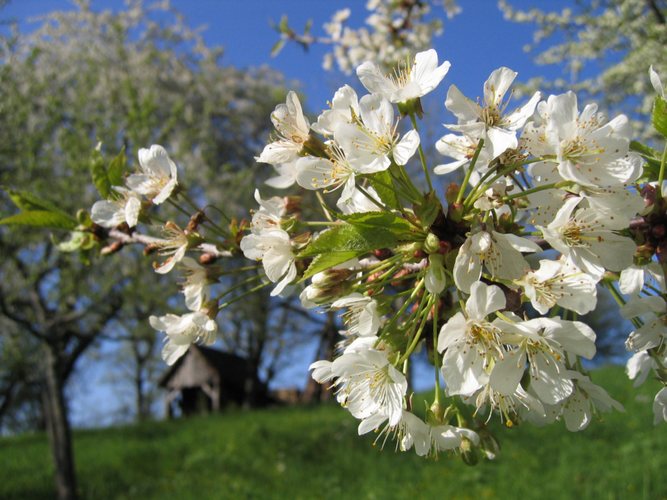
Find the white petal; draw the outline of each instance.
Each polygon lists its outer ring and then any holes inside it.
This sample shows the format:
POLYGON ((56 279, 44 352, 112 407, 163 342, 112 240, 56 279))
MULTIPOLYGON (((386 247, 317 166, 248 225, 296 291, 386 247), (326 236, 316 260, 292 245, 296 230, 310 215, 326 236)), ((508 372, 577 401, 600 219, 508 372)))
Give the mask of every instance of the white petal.
POLYGON ((484 84, 484 97, 486 105, 496 107, 500 105, 505 94, 518 74, 507 67, 500 67, 492 72, 484 84))
POLYGON ((393 156, 397 165, 405 165, 408 161, 415 153, 420 143, 420 139, 419 134, 414 129, 405 134, 399 143, 393 148, 393 156))
POLYGON ((483 319, 491 313, 499 310, 505 307, 506 303, 506 298, 502 290, 498 287, 494 285, 489 286, 479 280, 471 285, 471 295, 466 304, 466 309, 471 319, 483 319))

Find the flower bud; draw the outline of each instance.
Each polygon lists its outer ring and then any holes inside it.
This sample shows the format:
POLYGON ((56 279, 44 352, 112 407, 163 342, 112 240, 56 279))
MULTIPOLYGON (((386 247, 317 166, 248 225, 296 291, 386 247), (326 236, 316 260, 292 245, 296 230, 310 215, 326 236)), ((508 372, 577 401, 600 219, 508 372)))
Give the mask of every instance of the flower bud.
POLYGON ((437 253, 440 248, 440 241, 438 237, 433 233, 429 233, 426 237, 424 243, 424 249, 428 254, 437 253))
POLYGON ((79 224, 86 224, 90 222, 90 216, 87 211, 83 209, 79 209, 76 214, 76 218, 79 224))
POLYGON ((463 204, 459 203, 454 203, 449 205, 448 214, 450 219, 455 222, 459 222, 463 219, 464 208, 463 204))
POLYGON ((444 255, 451 251, 452 247, 451 243, 447 241, 442 241, 442 239, 439 243, 439 246, 438 253, 444 255))
POLYGON ((453 204, 456 201, 459 191, 461 188, 457 183, 453 182, 449 184, 446 190, 445 195, 446 200, 449 205, 453 204))
POLYGON ((190 233, 196 231, 199 225, 205 220, 206 216, 203 211, 198 211, 191 217, 187 225, 185 230, 190 233))
POLYGON ((382 248, 384 249, 377 249, 373 250, 373 252, 374 256, 380 260, 384 260, 392 256, 392 251, 386 248, 382 248))
POLYGON ((469 438, 463 437, 461 442, 460 447, 461 456, 464 462, 468 465, 476 465, 479 460, 479 455, 472 442, 469 438))
POLYGON ((100 250, 100 254, 104 256, 112 254, 117 252, 121 250, 124 245, 124 243, 120 241, 115 241, 100 250))
POLYGON ((213 263, 217 258, 214 254, 210 253, 204 253, 200 255, 198 260, 200 264, 205 266, 213 263))
POLYGON ((159 246, 153 243, 150 243, 145 246, 143 250, 143 254, 146 256, 150 255, 156 252, 159 248, 159 246))

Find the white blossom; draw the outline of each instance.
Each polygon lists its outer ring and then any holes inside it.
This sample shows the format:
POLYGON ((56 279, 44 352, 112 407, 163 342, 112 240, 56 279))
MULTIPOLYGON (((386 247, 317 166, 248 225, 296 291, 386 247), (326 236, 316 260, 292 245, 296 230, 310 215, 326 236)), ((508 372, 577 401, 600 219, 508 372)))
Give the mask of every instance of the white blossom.
POLYGON ((186 307, 192 311, 199 311, 210 298, 210 286, 206 268, 198 263, 190 257, 185 256, 180 263, 180 268, 185 276, 185 281, 182 285, 182 291, 185 297, 186 307))
POLYGON ((656 395, 653 404, 654 421, 654 425, 667 421, 667 387, 663 387, 656 395))
POLYGON ((97 201, 92 207, 91 212, 91 220, 102 227, 113 228, 125 222, 131 228, 136 227, 141 209, 141 200, 138 194, 134 192, 118 186, 114 186, 114 190, 119 196, 117 199, 97 201))
POLYGON ((278 138, 266 146, 256 161, 263 163, 269 163, 274 165, 287 163, 295 160, 309 136, 310 125, 304 115, 296 92, 290 91, 287 95, 285 103, 277 105, 271 116, 278 138))
POLYGON ((297 273, 289 234, 281 228, 264 229, 259 233, 254 233, 247 235, 241 240, 240 247, 247 259, 261 260, 266 274, 270 281, 277 284, 271 293, 272 296, 279 295, 289 283, 293 281, 297 273))
POLYGON ((450 129, 461 132, 473 139, 484 139, 490 146, 492 158, 496 158, 507 149, 515 149, 518 145, 516 133, 532 115, 540 98, 539 92, 535 93, 525 105, 508 114, 503 114, 507 105, 503 100, 507 91, 516 77, 517 73, 504 66, 493 71, 484 85, 484 101, 481 105, 465 97, 455 85, 450 86, 445 104, 446 108, 456 116, 459 124, 446 126, 450 129))
POLYGON ((445 76, 451 64, 447 61, 438 66, 438 57, 435 50, 430 49, 426 51, 417 53, 412 63, 398 67, 392 75, 386 76, 377 64, 367 61, 357 68, 357 75, 364 86, 369 92, 380 95, 394 103, 404 102, 421 97, 435 89, 445 76))
POLYGON ((162 351, 162 357, 168 365, 173 365, 188 349, 191 344, 196 342, 209 345, 215 342, 217 330, 217 325, 215 321, 209 318, 205 312, 200 311, 189 313, 181 316, 170 314, 161 317, 153 316, 149 318, 150 323, 153 328, 159 331, 163 331, 167 335, 165 344, 162 351))
POLYGON ((647 351, 639 351, 629 358, 626 364, 626 372, 629 379, 634 380, 633 386, 636 387, 644 383, 651 371, 657 368, 658 366, 656 362, 647 351))
POLYGON ((519 279, 530 267, 520 252, 536 252, 542 250, 537 244, 527 239, 511 234, 505 234, 494 231, 480 231, 469 236, 461 247, 455 261, 453 273, 456 286, 465 293, 469 293, 472 285, 480 279, 484 266, 492 276, 504 279, 519 279))
POLYGON ((623 228, 623 221, 615 220, 613 215, 599 212, 589 208, 585 208, 575 211, 582 198, 573 197, 566 200, 553 221, 546 227, 538 226, 549 244, 569 259, 578 267, 596 279, 600 279, 605 270, 619 271, 631 265, 636 246, 632 240, 624 236, 618 235, 615 231, 623 228))
POLYGON ((176 164, 172 161, 163 147, 159 145, 152 145, 149 149, 141 148, 138 153, 140 172, 129 176, 126 181, 127 185, 132 191, 150 198, 152 202, 157 205, 162 203, 170 196, 177 185, 177 169, 176 164))
POLYGON ((496 360, 503 357, 505 350, 500 340, 501 331, 495 324, 488 321, 488 315, 505 307, 506 301, 505 296, 498 286, 489 286, 477 280, 471 287, 470 296, 465 305, 465 313, 458 312, 444 324, 439 333, 437 347, 439 352, 444 352, 442 367, 442 372, 449 394, 471 395, 488 382, 490 370, 496 360))
POLYGON ((546 314, 548 310, 557 305, 584 315, 593 310, 597 304, 596 280, 579 269, 566 259, 554 260, 540 260, 540 269, 528 272, 520 280, 516 280, 517 284, 522 286, 526 295, 530 300, 533 307, 541 314, 546 314))
POLYGON ((344 334, 358 336, 372 336, 376 335, 380 327, 381 319, 377 310, 378 304, 374 299, 355 292, 347 296, 334 301, 331 305, 331 309, 348 309, 343 316, 347 329, 344 334))

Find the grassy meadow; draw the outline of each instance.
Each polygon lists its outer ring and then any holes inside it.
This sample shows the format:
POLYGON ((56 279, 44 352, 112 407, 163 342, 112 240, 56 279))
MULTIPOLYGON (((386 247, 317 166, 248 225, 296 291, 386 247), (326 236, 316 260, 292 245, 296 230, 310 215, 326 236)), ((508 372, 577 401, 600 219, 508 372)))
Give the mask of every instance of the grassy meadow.
MULTIPOLYGON (((619 367, 598 369, 592 380, 602 384, 627 408, 625 413, 605 414, 580 433, 568 433, 561 422, 541 429, 526 425, 497 432, 503 451, 495 461, 482 461, 476 466, 466 466, 460 458, 443 456, 437 461, 424 460, 411 453, 396 453, 389 443, 383 452, 372 446, 373 436, 363 439, 356 437, 356 420, 336 406, 328 405, 312 408, 288 408, 235 413, 167 422, 151 422, 135 426, 75 432, 75 449, 81 497, 91 499, 117 498, 222 499, 415 499, 428 498, 478 499, 667 499, 667 425, 653 427, 651 405, 657 386, 649 382, 635 392, 619 367)), ((28 499, 53 497, 52 469, 46 437, 40 434, 0 439, 0 498, 28 499)))

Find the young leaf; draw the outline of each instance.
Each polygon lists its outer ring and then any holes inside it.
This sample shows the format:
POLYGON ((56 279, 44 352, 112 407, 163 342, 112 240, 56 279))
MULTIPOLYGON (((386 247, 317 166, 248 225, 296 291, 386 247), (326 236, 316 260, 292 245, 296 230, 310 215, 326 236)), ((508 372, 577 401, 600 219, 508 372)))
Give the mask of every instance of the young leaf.
POLYGON ((362 230, 374 231, 386 233, 391 233, 396 239, 396 241, 408 241, 414 239, 414 228, 408 221, 401 217, 387 212, 365 212, 346 215, 340 215, 340 218, 362 230))
POLYGON ((109 181, 112 186, 118 186, 123 184, 123 174, 125 170, 127 159, 125 152, 125 148, 123 147, 117 156, 111 161, 107 170, 107 173, 109 181))
POLYGON ((98 148, 93 151, 90 161, 90 170, 93 182, 102 198, 108 199, 111 193, 111 183, 106 169, 104 164, 104 160, 98 148))
POLYGON ((667 101, 663 98, 661 96, 657 96, 654 104, 652 116, 652 121, 655 129, 661 134, 665 137, 667 137, 667 101))
POLYGON ((4 189, 16 207, 23 211, 42 210, 54 212, 66 217, 70 217, 68 214, 49 201, 41 198, 27 191, 21 191, 5 188, 4 189))
POLYGON ((357 257, 357 253, 353 251, 348 252, 342 251, 343 252, 338 252, 326 254, 320 254, 315 257, 304 274, 301 281, 311 277, 317 273, 325 270, 357 257))
POLYGON ((402 242, 414 240, 415 235, 407 221, 393 214, 372 212, 345 216, 348 223, 334 227, 320 234, 318 238, 314 240, 300 253, 298 257, 315 257, 302 279, 310 277, 316 273, 342 263, 353 258, 361 256, 375 249, 393 247, 402 242))
POLYGON ((431 190, 425 197, 422 203, 415 205, 414 209, 415 213, 420 220, 423 228, 428 229, 432 225, 436 218, 442 211, 442 206, 435 192, 431 190))
POLYGON ((368 176, 367 178, 371 185, 379 195, 381 201, 390 208, 398 209, 400 207, 400 203, 396 191, 393 186, 393 180, 389 171, 385 170, 368 176))
POLYGON ((76 221, 70 217, 57 212, 53 212, 45 210, 30 210, 21 212, 17 214, 0 219, 0 225, 25 225, 35 227, 41 227, 45 228, 73 230, 77 225, 76 221))

